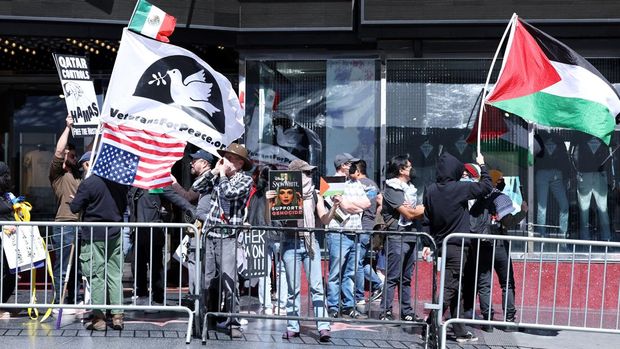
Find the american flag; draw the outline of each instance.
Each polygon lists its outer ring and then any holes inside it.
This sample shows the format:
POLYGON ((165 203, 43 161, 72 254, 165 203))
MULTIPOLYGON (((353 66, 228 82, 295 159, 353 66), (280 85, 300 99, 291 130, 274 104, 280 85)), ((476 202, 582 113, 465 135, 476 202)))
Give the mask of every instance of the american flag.
POLYGON ((104 123, 101 139, 101 146, 92 171, 99 176, 121 184, 130 185, 145 189, 150 189, 163 187, 172 184, 170 173, 173 164, 184 155, 185 142, 171 137, 165 134, 131 128, 123 125, 119 126, 104 123))

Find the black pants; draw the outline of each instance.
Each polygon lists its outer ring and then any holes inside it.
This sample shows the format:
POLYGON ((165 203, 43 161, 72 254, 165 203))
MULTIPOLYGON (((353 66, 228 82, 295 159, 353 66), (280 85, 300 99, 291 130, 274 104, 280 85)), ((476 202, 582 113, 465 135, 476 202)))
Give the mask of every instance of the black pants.
POLYGON ((493 277, 491 267, 494 269, 502 289, 502 305, 507 321, 513 321, 516 312, 515 305, 515 291, 514 272, 508 251, 509 245, 508 241, 499 240, 495 242, 495 251, 493 245, 493 241, 480 241, 479 253, 477 252, 478 248, 478 241, 473 241, 469 260, 466 273, 466 281, 464 285, 464 305, 465 309, 473 309, 473 305, 475 301, 474 289, 474 285, 476 274, 476 263, 478 270, 478 283, 477 288, 479 297, 481 314, 486 319, 493 319, 492 305, 490 304, 491 288, 493 277))
POLYGON ((150 278, 153 301, 163 303, 164 297, 163 272, 163 247, 165 243, 165 232, 160 228, 145 228, 138 228, 135 238, 137 256, 136 257, 136 294, 141 297, 145 296, 149 296, 149 287, 148 278, 150 278))
MULTIPOLYGON (((16 279, 16 275, 11 273, 8 264, 6 260, 6 256, 3 256, 2 261, 3 268, 2 271, 2 303, 6 303, 14 291, 16 279)), ((0 249, 3 247, 0 243, 0 249)))
MULTIPOLYGON (((447 247, 446 255, 441 257, 445 259, 445 281, 443 297, 443 307, 444 311, 449 308, 451 313, 451 318, 463 318, 463 309, 462 301, 461 294, 459 294, 460 282, 461 276, 468 257, 469 246, 453 245, 448 244, 447 247)), ((453 323, 453 333, 457 337, 466 335, 467 331, 464 324, 460 323, 453 323)), ((430 324, 432 319, 428 317, 426 322, 430 324)))

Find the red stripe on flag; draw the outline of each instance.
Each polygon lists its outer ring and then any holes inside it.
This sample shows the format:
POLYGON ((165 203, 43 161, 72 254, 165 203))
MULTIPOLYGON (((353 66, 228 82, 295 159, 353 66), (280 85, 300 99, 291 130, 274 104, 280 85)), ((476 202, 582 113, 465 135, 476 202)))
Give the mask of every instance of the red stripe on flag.
POLYGON ((166 14, 164 18, 161 26, 156 36, 156 39, 163 42, 169 42, 168 36, 170 36, 173 32, 175 28, 176 24, 176 18, 170 15, 166 14))
POLYGON ((561 78, 531 34, 526 30, 518 19, 515 24, 516 28, 512 40, 512 45, 508 53, 508 57, 505 57, 506 62, 496 84, 495 88, 487 98, 488 103, 526 96, 540 91, 560 81, 561 78))
MULTIPOLYGON (((103 138, 112 140, 120 144, 126 145, 139 152, 152 155, 161 156, 177 156, 182 157, 184 153, 176 151, 177 152, 170 152, 169 150, 165 150, 153 149, 140 146, 138 142, 126 139, 104 131, 103 138)), ((160 148, 163 145, 160 143, 152 143, 160 148)))
POLYGON ((148 131, 139 130, 125 126, 117 126, 103 123, 103 131, 102 144, 106 144, 134 154, 139 158, 135 176, 134 176, 132 185, 141 188, 148 189, 164 187, 171 184, 170 171, 175 162, 184 155, 183 151, 186 143, 164 134, 148 131))

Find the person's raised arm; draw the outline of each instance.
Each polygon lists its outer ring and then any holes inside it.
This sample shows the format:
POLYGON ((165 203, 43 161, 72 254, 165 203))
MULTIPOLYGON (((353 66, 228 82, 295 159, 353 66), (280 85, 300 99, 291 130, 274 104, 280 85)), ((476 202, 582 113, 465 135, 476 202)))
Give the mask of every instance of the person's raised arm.
POLYGON ((58 158, 64 158, 64 155, 65 149, 68 143, 68 138, 74 123, 72 116, 68 114, 66 118, 66 126, 58 140, 58 141, 56 145, 54 156, 58 158))

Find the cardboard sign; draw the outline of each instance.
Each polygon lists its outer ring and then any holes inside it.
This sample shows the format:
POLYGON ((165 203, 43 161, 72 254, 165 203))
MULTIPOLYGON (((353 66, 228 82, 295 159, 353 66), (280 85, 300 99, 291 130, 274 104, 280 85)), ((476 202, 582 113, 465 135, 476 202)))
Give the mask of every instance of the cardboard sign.
POLYGON ((88 63, 86 57, 80 56, 60 54, 53 53, 53 56, 59 75, 68 112, 72 116, 74 123, 72 130, 73 137, 78 137, 91 136, 95 135, 99 124, 99 118, 100 112, 92 79, 90 75, 88 63))
POLYGON ((290 220, 303 219, 302 179, 301 171, 269 171, 269 190, 276 190, 276 197, 270 209, 271 219, 275 221, 280 220, 290 220))

